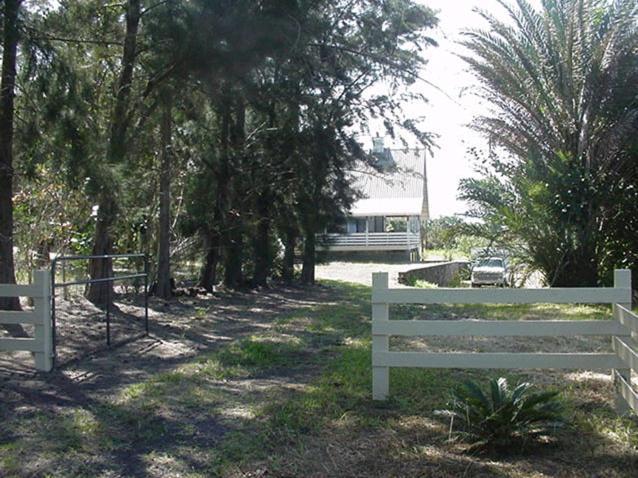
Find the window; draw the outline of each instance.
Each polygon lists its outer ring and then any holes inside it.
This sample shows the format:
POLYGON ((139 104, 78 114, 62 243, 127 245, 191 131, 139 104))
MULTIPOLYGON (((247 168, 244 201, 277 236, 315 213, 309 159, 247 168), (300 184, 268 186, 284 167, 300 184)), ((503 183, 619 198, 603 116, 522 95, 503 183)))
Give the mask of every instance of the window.
POLYGON ((374 217, 370 217, 369 220, 369 232, 383 232, 385 231, 384 224, 384 217, 382 216, 376 216, 374 217))
POLYGON ((403 217, 394 217, 389 219, 389 223, 387 229, 388 232, 407 232, 407 219, 403 217))
POLYGON ((503 260, 499 258, 491 258, 489 259, 484 259, 480 261, 479 262, 478 266, 481 267, 487 267, 502 268, 503 266, 503 260))

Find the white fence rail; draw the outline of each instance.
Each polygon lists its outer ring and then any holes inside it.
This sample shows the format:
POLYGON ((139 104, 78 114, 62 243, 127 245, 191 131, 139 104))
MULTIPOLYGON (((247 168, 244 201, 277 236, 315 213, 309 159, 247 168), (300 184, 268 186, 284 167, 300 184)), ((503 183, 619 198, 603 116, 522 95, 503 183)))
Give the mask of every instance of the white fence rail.
POLYGON ((49 372, 52 368, 52 339, 50 306, 51 302, 50 281, 50 273, 46 271, 34 271, 34 283, 30 285, 18 285, 0 284, 0 297, 33 297, 34 308, 30 311, 0 311, 0 324, 27 324, 34 325, 34 338, 0 338, 0 351, 28 351, 34 354, 36 369, 49 372))
POLYGON ((419 289, 413 288, 389 289, 387 273, 374 273, 372 280, 372 345, 373 399, 385 400, 389 393, 389 371, 390 367, 535 369, 540 368, 565 369, 613 369, 618 395, 617 405, 625 412, 628 407, 638 412, 638 396, 631 385, 631 370, 638 372, 638 355, 632 336, 638 337, 638 316, 631 311, 631 274, 629 270, 615 270, 613 288, 494 289, 419 289), (530 304, 535 303, 584 303, 613 304, 613 319, 589 321, 560 320, 532 321, 456 320, 389 320, 389 304, 434 304, 438 303, 460 304, 484 303, 530 304), (390 336, 487 336, 491 337, 514 336, 536 337, 543 336, 611 336, 613 353, 439 353, 389 351, 390 336))
POLYGON ((368 233, 367 233, 362 233, 332 234, 327 234, 323 236, 327 241, 326 247, 334 251, 345 250, 407 250, 413 248, 418 248, 420 243, 419 233, 409 232, 368 233))

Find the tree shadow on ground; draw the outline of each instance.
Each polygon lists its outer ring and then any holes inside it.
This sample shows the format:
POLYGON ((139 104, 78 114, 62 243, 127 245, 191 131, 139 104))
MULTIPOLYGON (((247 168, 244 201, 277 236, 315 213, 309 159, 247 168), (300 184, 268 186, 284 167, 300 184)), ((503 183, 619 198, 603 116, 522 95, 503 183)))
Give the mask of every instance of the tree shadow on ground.
MULTIPOLYGON (((151 335, 108 350, 100 350, 70 361, 50 374, 36 374, 29 376, 3 376, 0 391, 0 418, 5 424, 0 431, 0 450, 13 450, 0 466, 13 471, 18 475, 45 475, 45 470, 58 469, 62 475, 98 474, 102 471, 122 476, 170 476, 161 470, 153 470, 148 455, 165 455, 175 462, 167 468, 185 472, 190 469, 207 470, 215 462, 216 444, 227 432, 255 426, 255 417, 228 415, 228 404, 251 395, 253 400, 267 392, 248 386, 226 383, 222 380, 181 377, 175 371, 181 366, 192 363, 196 355, 209 354, 230 341, 268 332, 277 324, 275 319, 339 300, 334 290, 322 286, 312 289, 271 289, 261 294, 247 293, 229 293, 226 297, 190 298, 186 303, 154 304, 151 335), (176 388, 159 393, 154 389, 161 386, 164 380, 176 388), (29 462, 10 463, 12 458, 35 455, 29 462), (180 397, 176 403, 164 404, 158 397, 180 397), (135 394, 134 400, 125 394, 135 394)), ((275 368, 269 372, 252 373, 247 379, 297 384, 309 380, 308 355, 295 356, 300 372, 275 368)), ((129 309, 130 305, 121 300, 113 313, 124 320, 140 320, 129 309)))

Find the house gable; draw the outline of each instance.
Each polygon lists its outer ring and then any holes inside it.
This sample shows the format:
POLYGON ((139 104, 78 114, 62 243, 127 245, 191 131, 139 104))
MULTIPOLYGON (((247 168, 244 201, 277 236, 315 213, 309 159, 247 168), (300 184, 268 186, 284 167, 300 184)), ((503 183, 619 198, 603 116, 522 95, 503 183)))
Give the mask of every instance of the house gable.
POLYGON ((351 210, 350 214, 355 217, 372 216, 417 216, 427 220, 428 212, 426 166, 425 161, 425 151, 417 149, 385 149, 380 161, 386 162, 384 171, 379 171, 369 168, 355 174, 355 188, 361 193, 362 198, 356 201, 351 210))

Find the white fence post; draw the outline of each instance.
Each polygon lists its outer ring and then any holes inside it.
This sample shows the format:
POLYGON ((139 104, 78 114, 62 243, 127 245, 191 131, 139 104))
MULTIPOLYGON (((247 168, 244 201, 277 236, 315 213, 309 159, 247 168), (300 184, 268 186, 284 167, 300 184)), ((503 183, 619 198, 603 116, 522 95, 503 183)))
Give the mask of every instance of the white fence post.
MULTIPOLYGON (((373 400, 385 400, 389 393, 389 367, 385 366, 374 366, 374 354, 378 352, 389 352, 389 335, 385 334, 377 334, 373 333, 372 340, 372 353, 373 357, 372 376, 373 400)), ((389 303, 376 303, 377 293, 389 289, 388 273, 382 272, 372 274, 372 320, 373 324, 389 322, 389 303)))
POLYGON ((50 275, 49 271, 39 270, 34 272, 34 284, 38 290, 38 296, 34 298, 34 307, 37 320, 35 324, 34 338, 37 343, 42 344, 40 350, 35 353, 35 364, 37 370, 49 372, 52 368, 52 345, 51 312, 50 275))
MULTIPOLYGON (((617 304, 613 304, 613 315, 616 320, 620 320, 619 317, 620 312, 617 305, 620 305, 631 311, 632 303, 631 271, 627 269, 616 269, 614 272, 614 288, 622 289, 626 297, 625 301, 617 304)), ((631 410, 627 402, 623 397, 620 390, 621 384, 615 374, 620 375, 627 383, 631 384, 631 369, 627 368, 612 370, 612 377, 614 381, 614 385, 616 390, 615 397, 615 407, 618 414, 628 414, 631 410)), ((617 344, 612 336, 612 348, 617 352, 617 344)))

